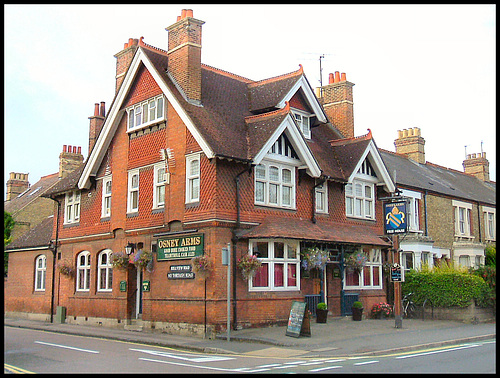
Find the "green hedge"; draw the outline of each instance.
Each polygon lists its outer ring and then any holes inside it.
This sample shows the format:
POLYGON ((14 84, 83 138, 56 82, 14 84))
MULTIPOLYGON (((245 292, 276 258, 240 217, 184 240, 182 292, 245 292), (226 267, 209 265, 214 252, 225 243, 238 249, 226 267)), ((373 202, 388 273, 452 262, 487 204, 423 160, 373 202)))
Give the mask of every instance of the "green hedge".
POLYGON ((467 307, 473 299, 478 306, 486 307, 490 305, 488 297, 491 293, 490 287, 482 277, 448 267, 443 269, 435 268, 431 270, 425 269, 421 271, 412 270, 405 274, 405 281, 402 285, 402 289, 403 295, 413 292, 412 300, 417 305, 422 305, 427 298, 434 307, 450 307, 454 306, 467 307))

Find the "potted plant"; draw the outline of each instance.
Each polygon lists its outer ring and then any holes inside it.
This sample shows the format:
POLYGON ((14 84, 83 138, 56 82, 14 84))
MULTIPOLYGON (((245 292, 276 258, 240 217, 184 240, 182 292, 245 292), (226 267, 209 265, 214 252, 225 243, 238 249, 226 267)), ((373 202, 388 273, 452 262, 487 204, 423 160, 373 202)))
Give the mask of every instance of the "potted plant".
POLYGON ((353 253, 347 256, 345 260, 345 265, 349 268, 354 270, 360 272, 368 260, 366 254, 360 251, 360 252, 353 253))
POLYGON ((302 263, 302 267, 307 271, 315 268, 324 269, 326 264, 329 259, 329 253, 327 250, 323 250, 317 247, 309 247, 301 250, 302 263))
POLYGON ((352 306, 352 320, 355 321, 360 321, 362 320, 363 306, 362 302, 358 301, 355 301, 352 306))
POLYGON ((143 269, 145 268, 148 272, 152 272, 153 268, 153 256, 152 252, 145 250, 141 250, 140 248, 135 254, 131 255, 130 259, 133 264, 138 268, 136 269, 143 269))
POLYGON ((326 323, 327 321, 328 310, 327 307, 326 303, 322 302, 321 302, 317 304, 316 315, 316 322, 319 323, 326 323))
POLYGON ((242 275, 245 280, 249 280, 255 276, 261 267, 262 263, 258 259, 256 255, 250 255, 246 254, 239 259, 238 258, 237 265, 238 269, 240 269, 242 275))
POLYGON ((126 270, 129 264, 129 257, 126 253, 122 252, 113 252, 111 256, 111 263, 113 267, 119 269, 126 270))
POLYGON ((372 318, 377 318, 379 319, 383 317, 389 317, 392 313, 392 308, 389 304, 384 302, 382 302, 374 304, 371 310, 371 314, 372 318))
POLYGON ((210 273, 211 268, 211 264, 207 256, 206 255, 202 255, 200 256, 196 256, 191 259, 191 261, 193 268, 194 272, 200 275, 200 276, 205 277, 210 273))
POLYGON ((70 278, 74 276, 75 272, 75 270, 71 260, 67 259, 62 259, 64 260, 59 260, 56 265, 56 267, 61 274, 66 276, 70 278))

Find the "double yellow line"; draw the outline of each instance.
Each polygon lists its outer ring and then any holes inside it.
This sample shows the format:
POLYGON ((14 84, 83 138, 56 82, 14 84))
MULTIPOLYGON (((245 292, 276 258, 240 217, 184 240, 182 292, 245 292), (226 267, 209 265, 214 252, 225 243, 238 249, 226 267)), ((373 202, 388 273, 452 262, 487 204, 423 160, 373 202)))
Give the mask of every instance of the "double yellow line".
POLYGON ((18 367, 16 367, 8 364, 4 364, 4 369, 12 373, 19 374, 37 374, 35 373, 18 367))

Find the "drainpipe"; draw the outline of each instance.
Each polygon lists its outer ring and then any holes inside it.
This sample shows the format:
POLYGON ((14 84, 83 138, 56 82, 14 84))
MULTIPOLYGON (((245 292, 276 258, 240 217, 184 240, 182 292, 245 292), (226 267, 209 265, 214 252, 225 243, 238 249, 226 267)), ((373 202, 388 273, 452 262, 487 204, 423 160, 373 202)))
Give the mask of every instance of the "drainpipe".
POLYGON ((231 264, 232 266, 232 270, 233 308, 233 330, 237 330, 237 320, 236 297, 236 266, 237 258, 236 260, 237 244, 238 238, 236 232, 240 227, 240 177, 243 173, 248 172, 250 176, 253 166, 249 164, 249 167, 237 174, 235 178, 236 188, 236 206, 237 214, 236 225, 233 230, 232 245, 232 260, 231 264))
POLYGON ((53 253, 53 266, 52 273, 51 296, 51 311, 50 322, 53 323, 54 306, 55 298, 55 272, 56 262, 58 243, 59 224, 60 214, 61 202, 56 199, 50 197, 48 197, 57 202, 57 206, 56 229, 56 233, 55 244, 52 249, 53 253))
POLYGON ((326 179, 323 179, 315 185, 312 190, 312 216, 311 220, 315 225, 316 221, 316 194, 315 190, 316 188, 324 183, 325 183, 326 179))
POLYGON ((428 225, 427 218, 428 220, 427 207, 427 195, 428 191, 426 190, 425 189, 424 196, 424 206, 425 224, 425 236, 428 236, 428 225))
POLYGON ((483 242, 482 241, 481 226, 481 218, 480 205, 479 201, 477 201, 477 205, 478 219, 478 223, 479 239, 479 243, 483 242))

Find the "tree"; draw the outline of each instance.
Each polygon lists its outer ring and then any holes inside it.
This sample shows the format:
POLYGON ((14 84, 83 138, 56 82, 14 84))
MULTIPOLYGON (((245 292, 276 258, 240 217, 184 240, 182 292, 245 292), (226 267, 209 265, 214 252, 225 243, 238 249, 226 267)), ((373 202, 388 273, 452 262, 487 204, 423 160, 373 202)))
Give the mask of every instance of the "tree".
MULTIPOLYGON (((14 229, 15 222, 11 214, 5 211, 4 212, 4 247, 7 246, 11 241, 11 234, 13 227, 14 229)), ((9 253, 5 252, 5 247, 4 249, 4 275, 7 275, 8 265, 8 254, 9 253)))
POLYGON ((490 244, 486 247, 485 252, 485 265, 488 266, 496 266, 496 244, 490 244))

